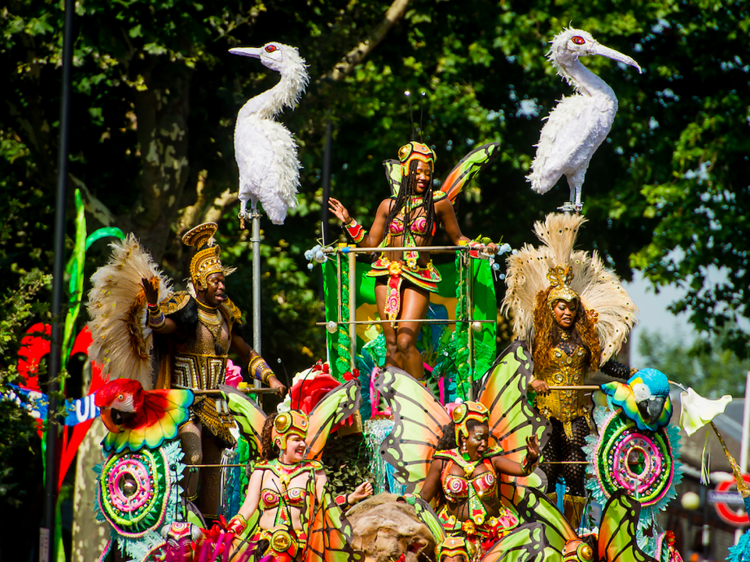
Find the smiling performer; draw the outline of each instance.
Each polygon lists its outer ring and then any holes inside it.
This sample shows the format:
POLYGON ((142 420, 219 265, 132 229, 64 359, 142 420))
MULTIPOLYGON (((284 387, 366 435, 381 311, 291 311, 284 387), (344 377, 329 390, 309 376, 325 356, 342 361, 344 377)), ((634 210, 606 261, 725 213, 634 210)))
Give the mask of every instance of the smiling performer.
MULTIPOLYGON (((413 141, 398 149, 399 162, 395 168, 392 161, 384 162, 395 195, 382 201, 378 207, 374 222, 369 232, 353 219, 346 208, 337 199, 329 198, 329 209, 342 222, 347 233, 357 245, 365 247, 382 247, 383 251, 368 273, 372 277, 376 277, 375 295, 381 319, 391 321, 382 325, 387 351, 385 365, 402 368, 420 380, 424 374, 422 357, 415 345, 422 325, 418 322, 399 321, 402 317, 411 320, 425 318, 429 305, 429 292, 437 292, 437 285, 441 280, 439 272, 433 265, 428 252, 419 251, 419 247, 431 245, 438 223, 443 225, 452 244, 484 247, 461 233, 452 204, 460 191, 480 170, 493 161, 497 147, 496 143, 481 146, 469 153, 449 175, 441 189, 432 191, 435 157, 433 150, 421 143, 413 141), (402 252, 387 252, 387 247, 405 247, 410 249, 402 252)), ((495 254, 495 244, 489 244, 486 251, 495 254)))
POLYGON ((269 416, 265 421, 261 434, 262 461, 255 464, 247 489, 246 497, 237 515, 230 520, 228 528, 238 536, 250 533, 249 544, 258 544, 257 556, 270 555, 274 562, 309 561, 352 561, 352 553, 347 541, 351 538, 351 528, 341 515, 341 511, 372 494, 372 485, 366 480, 350 493, 341 495, 334 501, 326 491, 326 476, 322 462, 308 458, 316 455, 310 451, 324 443, 331 426, 329 421, 323 431, 319 431, 320 421, 319 411, 330 410, 337 400, 336 394, 344 394, 344 387, 331 391, 322 401, 320 408, 313 411, 310 418, 304 412, 293 410, 269 416), (248 522, 258 510, 260 515, 256 526, 248 530, 248 522), (313 440, 318 442, 307 445, 308 431, 314 434, 313 440))
POLYGON ((548 478, 547 495, 555 498, 555 487, 561 476, 567 488, 564 498, 565 514, 574 529, 578 526, 586 500, 584 481, 586 464, 576 464, 587 459, 582 447, 593 428, 589 413, 589 402, 582 390, 550 390, 550 386, 582 386, 587 373, 593 373, 600 369, 606 374, 623 379, 629 379, 630 369, 609 359, 616 355, 636 321, 637 309, 614 272, 606 269, 597 254, 573 250, 580 226, 587 220, 579 215, 551 214, 542 222, 535 223, 535 232, 544 245, 537 248, 528 245, 507 260, 507 290, 502 309, 513 313, 514 334, 531 345, 534 372, 528 387, 535 395, 535 404, 541 414, 550 419, 553 432, 542 452, 542 468, 548 478))
MULTIPOLYGON (((213 390, 225 382, 227 359, 230 351, 237 354, 251 376, 284 394, 286 388, 276 377, 267 364, 246 342, 241 327, 241 312, 225 294, 225 275, 232 273, 222 265, 219 246, 214 243, 213 236, 218 227, 215 223, 206 223, 193 228, 183 236, 183 244, 196 247, 197 251, 190 262, 190 277, 195 296, 186 291, 175 292, 159 302, 159 278, 142 279, 148 310, 148 325, 156 335, 157 356, 162 358, 156 388, 185 388, 201 390, 213 390)), ((220 463, 222 448, 234 445, 234 439, 228 430, 234 425, 233 417, 226 411, 218 411, 216 399, 208 396, 196 396, 191 419, 181 427, 179 433, 187 465, 220 463)), ((214 519, 217 514, 220 468, 203 468, 202 473, 199 507, 205 519, 214 519)), ((188 500, 197 499, 199 474, 194 471, 189 473, 186 489, 188 500)))

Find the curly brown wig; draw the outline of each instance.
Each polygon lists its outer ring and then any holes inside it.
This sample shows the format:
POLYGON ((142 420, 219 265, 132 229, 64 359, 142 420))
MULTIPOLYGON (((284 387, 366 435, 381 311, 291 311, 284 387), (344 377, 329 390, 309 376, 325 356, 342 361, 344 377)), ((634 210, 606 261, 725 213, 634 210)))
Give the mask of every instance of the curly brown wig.
MULTIPOLYGON (((551 285, 545 290, 537 292, 534 313, 534 334, 532 355, 535 368, 544 371, 550 367, 550 352, 561 340, 561 330, 555 321, 552 313, 547 304, 547 297, 552 289, 551 285)), ((584 306, 579 299, 577 314, 571 335, 573 343, 581 345, 589 351, 586 369, 588 373, 598 371, 601 354, 600 342, 593 323, 584 306)))
POLYGON ((262 446, 261 457, 264 460, 269 461, 279 457, 280 453, 280 449, 274 444, 273 439, 274 422, 277 415, 275 413, 268 416, 264 424, 261 434, 261 448, 262 446))

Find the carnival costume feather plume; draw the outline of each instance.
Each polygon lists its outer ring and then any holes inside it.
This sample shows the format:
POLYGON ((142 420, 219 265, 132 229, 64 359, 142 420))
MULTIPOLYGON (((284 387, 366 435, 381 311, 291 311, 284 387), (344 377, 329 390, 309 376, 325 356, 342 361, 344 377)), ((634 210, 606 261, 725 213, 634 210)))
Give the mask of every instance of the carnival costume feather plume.
POLYGON ((637 308, 623 287, 620 278, 606 267, 596 252, 590 253, 573 249, 579 229, 587 221, 583 216, 553 213, 547 216, 544 222, 536 222, 533 229, 543 245, 537 248, 527 244, 518 252, 508 258, 506 282, 508 288, 502 307, 503 314, 512 311, 514 335, 532 343, 533 317, 537 294, 549 287, 548 271, 557 266, 569 267, 573 278, 569 283, 570 288, 578 294, 586 310, 596 315, 596 328, 602 348, 601 363, 605 362, 618 352, 630 331, 637 321, 637 308))
POLYGON ((91 319, 88 325, 94 340, 89 350, 89 357, 101 366, 103 375, 109 375, 111 379, 122 378, 138 380, 146 391, 153 388, 151 359, 150 354, 153 345, 152 330, 148 325, 145 294, 141 280, 157 277, 159 282, 159 302, 171 294, 171 280, 160 271, 152 258, 141 246, 132 233, 125 240, 112 243, 112 254, 107 265, 98 269, 91 278, 93 287, 89 293, 88 313, 91 319))

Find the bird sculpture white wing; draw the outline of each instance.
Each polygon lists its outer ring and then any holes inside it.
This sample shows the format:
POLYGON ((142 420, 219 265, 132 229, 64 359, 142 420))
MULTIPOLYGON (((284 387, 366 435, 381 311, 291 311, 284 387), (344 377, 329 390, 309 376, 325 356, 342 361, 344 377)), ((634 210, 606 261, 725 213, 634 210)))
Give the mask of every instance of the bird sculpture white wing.
POLYGON ((260 202, 268 216, 274 224, 283 224, 288 209, 295 208, 300 166, 297 156, 297 145, 290 131, 273 118, 286 107, 295 108, 308 82, 307 66, 296 48, 273 42, 258 48, 232 48, 230 53, 259 59, 264 66, 280 73, 281 79, 277 85, 247 101, 238 114, 235 130, 235 155, 239 170, 239 198, 242 206, 239 214, 242 224, 247 216, 246 206, 249 200, 253 208, 260 202))
POLYGON ((575 89, 575 94, 562 99, 547 118, 547 122, 543 127, 535 158, 531 166, 532 171, 527 177, 536 192, 545 193, 554 187, 562 175, 566 176, 570 190, 570 201, 563 209, 581 211, 581 190, 590 160, 594 153, 608 135, 618 108, 618 102, 613 90, 601 79, 586 68, 579 60, 579 56, 600 55, 635 67, 641 72, 640 67, 632 58, 599 44, 589 33, 578 29, 568 28, 554 38, 547 56, 557 71, 575 89))

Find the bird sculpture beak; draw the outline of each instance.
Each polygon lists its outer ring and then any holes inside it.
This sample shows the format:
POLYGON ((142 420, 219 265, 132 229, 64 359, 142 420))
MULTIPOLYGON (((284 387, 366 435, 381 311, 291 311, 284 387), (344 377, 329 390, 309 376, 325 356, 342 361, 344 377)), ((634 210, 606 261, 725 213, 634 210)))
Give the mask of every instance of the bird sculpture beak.
POLYGON ((666 396, 654 396, 649 399, 638 403, 638 408, 644 421, 649 425, 653 425, 659 418, 663 410, 666 400, 666 396))
POLYGON ((115 422, 112 417, 112 408, 102 408, 100 414, 102 421, 107 429, 112 433, 121 433, 121 428, 115 422))
POLYGON ((262 49, 260 48, 244 47, 246 48, 233 48, 228 51, 232 54, 249 57, 253 58, 260 59, 262 49))
POLYGON ((600 55, 611 59, 637 68, 639 73, 642 73, 642 69, 634 59, 615 50, 596 43, 591 49, 589 54, 596 55, 600 55))

